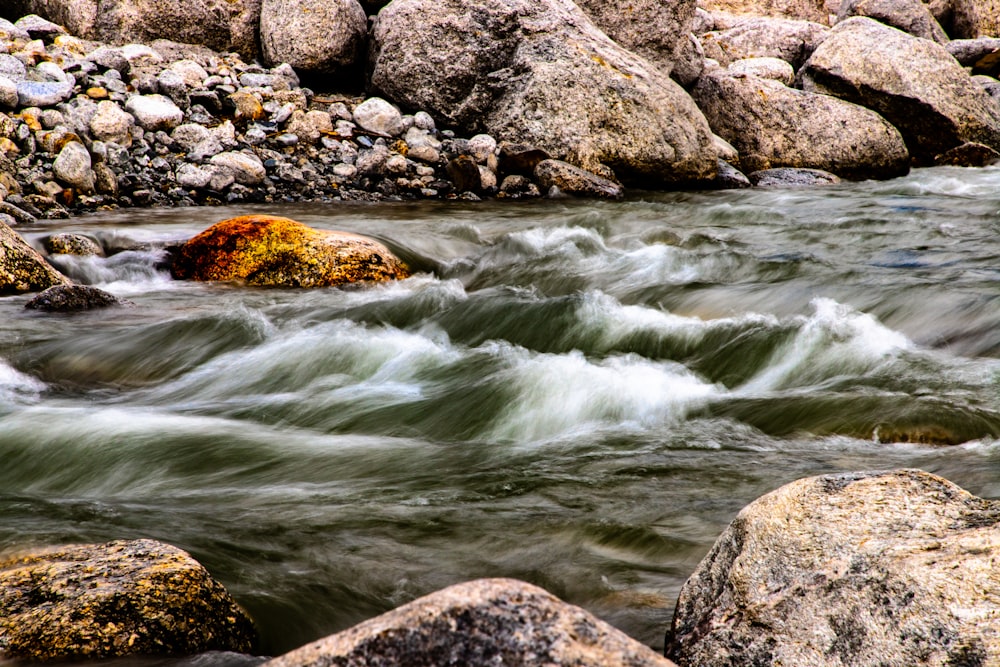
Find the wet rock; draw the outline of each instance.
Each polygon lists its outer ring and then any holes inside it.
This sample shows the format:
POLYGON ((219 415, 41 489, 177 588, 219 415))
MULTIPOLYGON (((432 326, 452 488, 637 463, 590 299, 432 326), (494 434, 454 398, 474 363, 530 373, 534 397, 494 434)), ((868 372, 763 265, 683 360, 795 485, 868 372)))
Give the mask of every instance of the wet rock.
POLYGON ((535 168, 535 179, 543 190, 548 190, 554 187, 564 193, 576 196, 610 199, 621 199, 624 194, 623 188, 617 183, 562 161, 549 159, 541 162, 535 168))
POLYGON ((868 17, 917 37, 932 40, 940 44, 945 44, 950 40, 922 0, 843 0, 838 13, 838 22, 854 16, 868 17))
POLYGON ((0 639, 4 657, 34 660, 98 659, 140 654, 185 655, 212 650, 250 651, 255 641, 255 632, 248 616, 202 566, 182 550, 152 540, 116 541, 101 545, 74 545, 9 557, 0 564, 0 639))
POLYGON ((671 73, 684 48, 696 7, 695 0, 681 0, 674 2, 655 0, 580 0, 577 4, 603 32, 625 48, 644 57, 667 73, 671 73))
POLYGON ((38 253, 7 225, 0 223, 0 294, 7 294, 40 291, 54 285, 67 284, 68 280, 48 265, 38 253))
POLYGON ((531 143, 557 157, 591 170, 604 162, 624 180, 660 184, 705 180, 714 177, 715 165, 707 123, 684 91, 662 71, 619 46, 598 30, 571 1, 559 0, 487 2, 483 0, 396 0, 378 13, 372 30, 372 86, 400 104, 425 110, 470 134, 486 132, 498 140, 531 143))
POLYGON ((509 142, 501 142, 498 151, 498 162, 500 174, 516 174, 533 176, 535 169, 540 162, 552 158, 549 153, 529 144, 509 142))
POLYGON ((963 144, 935 157, 934 165, 946 165, 968 167, 983 167, 1000 162, 1000 152, 988 146, 972 142, 963 144))
POLYGON ((456 192, 478 192, 483 188, 479 167, 471 156, 461 155, 447 162, 446 168, 449 178, 453 181, 456 192))
POLYGON ((101 246, 95 241, 89 237, 78 234, 68 233, 60 233, 45 237, 42 242, 47 253, 54 254, 64 254, 80 256, 103 256, 104 252, 101 246))
POLYGON ((179 125, 183 120, 184 115, 180 108, 170 99, 160 94, 151 94, 149 95, 135 95, 129 98, 126 104, 126 110, 134 116, 139 126, 148 131, 169 130, 179 125))
POLYGON ((743 59, 768 57, 781 59, 789 63, 797 70, 829 34, 829 28, 818 23, 797 20, 768 18, 751 18, 741 21, 735 26, 727 30, 707 33, 701 36, 701 41, 706 57, 715 59, 723 66, 727 66, 734 61, 743 59))
POLYGON ((260 38, 263 55, 266 62, 273 65, 285 62, 304 72, 335 74, 355 65, 363 52, 367 30, 367 15, 357 0, 262 0, 260 21, 260 38))
POLYGON ((822 170, 803 168, 775 168, 751 172, 748 177, 752 184, 757 187, 810 187, 834 184, 842 182, 836 175, 822 170))
POLYGON ((748 188, 753 185, 748 178, 735 167, 720 158, 718 164, 717 176, 713 183, 713 189, 739 189, 748 188))
POLYGON ((761 497, 742 510, 681 590, 666 654, 682 664, 731 666, 756 665, 991 665, 1000 653, 1000 617, 995 613, 1000 600, 1000 576, 993 560, 1000 543, 1000 502, 977 498, 946 480, 918 470, 848 473, 802 479, 761 497))
POLYGON ((112 307, 134 305, 129 301, 94 287, 83 285, 59 285, 48 288, 34 297, 25 304, 26 309, 37 310, 45 312, 75 312, 112 307))
POLYGON ((90 193, 94 191, 94 173, 91 168, 91 156, 84 145, 76 141, 70 141, 61 150, 53 163, 53 172, 56 178, 62 183, 78 190, 83 193, 90 193))
POLYGON ((348 665, 430 667, 445 665, 534 665, 588 667, 620 666, 625 667, 670 667, 672 663, 580 608, 566 604, 540 588, 510 579, 483 579, 453 586, 424 597, 345 631, 305 646, 266 663, 266 667, 321 667, 329 665, 348 665))
POLYGON ((402 116, 398 108, 381 98, 372 97, 357 105, 353 112, 354 121, 357 125, 366 131, 387 136, 395 136, 404 131, 402 116))
POLYGON ((805 89, 838 97, 874 110, 899 129, 912 156, 921 163, 929 163, 935 156, 963 143, 976 142, 995 148, 1000 147, 1000 106, 981 88, 973 83, 967 73, 944 48, 928 40, 920 39, 867 18, 856 17, 837 24, 827 39, 819 46, 798 74, 805 89))
POLYGON ((295 287, 321 287, 361 281, 380 281, 405 278, 409 270, 385 246, 371 239, 348 233, 313 229, 287 218, 253 215, 235 218, 218 223, 182 246, 175 257, 172 269, 175 278, 205 281, 239 280, 251 285, 295 287))
POLYGON ((873 111, 835 98, 789 88, 779 82, 748 75, 739 76, 719 69, 703 76, 691 94, 707 116, 714 132, 734 146, 740 154, 742 168, 747 172, 783 167, 825 170, 852 179, 889 178, 906 174, 909 169, 909 157, 903 139, 895 128, 873 111))
POLYGON ((525 176, 518 174, 513 174, 504 178, 500 185, 499 192, 501 197, 520 198, 536 198, 541 196, 539 189, 532 181, 525 176))

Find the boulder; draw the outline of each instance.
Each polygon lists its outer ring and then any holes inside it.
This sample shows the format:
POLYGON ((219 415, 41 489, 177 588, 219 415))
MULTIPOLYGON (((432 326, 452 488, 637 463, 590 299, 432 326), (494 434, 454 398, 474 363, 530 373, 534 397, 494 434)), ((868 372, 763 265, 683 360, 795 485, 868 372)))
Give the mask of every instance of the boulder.
POLYGON ((699 6, 713 13, 721 13, 742 16, 782 18, 809 21, 824 24, 828 23, 830 13, 828 9, 826 0, 699 0, 699 6))
POLYGON ((909 157, 904 142, 898 131, 874 111, 835 98, 790 88, 775 80, 717 70, 703 75, 691 93, 707 117, 713 131, 738 149, 744 172, 783 167, 818 169, 831 172, 850 179, 889 178, 907 174, 909 167, 909 157))
POLYGON ((45 237, 41 243, 48 254, 64 254, 80 256, 104 256, 104 250, 96 241, 89 237, 72 233, 57 233, 45 237))
POLYGON ((46 263, 39 253, 35 250, 7 225, 0 223, 0 294, 7 294, 40 291, 55 285, 66 284, 70 282, 46 263))
POLYGON ((835 96, 874 110, 899 129, 912 156, 920 163, 929 163, 935 156, 963 143, 976 142, 995 148, 1000 147, 1000 106, 980 87, 973 83, 968 74, 944 48, 933 42, 913 36, 865 17, 856 17, 837 24, 799 72, 804 89, 835 96))
POLYGON ((976 5, 978 0, 928 0, 927 5, 932 15, 950 39, 973 39, 980 36, 978 11, 976 5))
POLYGON ((56 285, 41 292, 26 303, 24 308, 46 312, 75 312, 119 306, 133 305, 130 301, 115 296, 107 292, 91 286, 81 285, 56 285))
POLYGON ((113 142, 127 148, 131 146, 132 140, 131 135, 136 119, 114 102, 105 100, 97 103, 95 112, 88 123, 91 136, 98 141, 113 142))
POLYGON ((919 470, 833 474, 796 481, 754 501, 738 514, 680 591, 666 654, 681 664, 730 666, 759 665, 995 665, 1000 657, 1000 571, 994 562, 1000 545, 1000 502, 978 498, 944 479, 919 470))
POLYGON ((265 663, 265 667, 325 667, 331 665, 434 667, 449 665, 484 667, 491 665, 531 665, 589 667, 670 667, 673 663, 583 610, 565 603, 542 589, 523 582, 507 579, 483 579, 449 587, 339 633, 305 646, 265 663))
POLYGON ((731 75, 749 75, 777 81, 787 86, 791 86, 795 77, 795 72, 790 63, 778 58, 761 57, 757 58, 750 58, 733 61, 727 69, 731 75))
POLYGON ((668 73, 672 72, 675 63, 684 49, 696 8, 696 0, 673 0, 666 2, 659 0, 578 0, 577 4, 599 28, 616 42, 627 49, 642 56, 668 73))
POLYGON ((185 551, 153 540, 133 540, 94 545, 72 545, 5 558, 0 565, 0 656, 28 660, 92 660, 130 655, 154 654, 185 655, 213 650, 250 651, 257 639, 251 620, 215 579, 185 551))
POLYGON ((320 74, 335 74, 358 64, 364 50, 367 27, 367 15, 357 0, 262 0, 260 11, 260 39, 262 54, 267 63, 274 65, 286 62, 298 71, 320 74))
POLYGON ((624 180, 659 185, 709 180, 714 176, 716 167, 708 124, 683 89, 659 69, 611 41, 569 0, 442 0, 395 0, 377 15, 372 32, 372 87, 404 106, 422 109, 469 134, 484 132, 501 141, 530 143, 556 157, 595 172, 603 162, 624 180))
POLYGON ((740 189, 752 187, 752 185, 748 178, 740 171, 726 161, 718 159, 718 173, 712 185, 713 189, 740 189))
POLYGON ((931 40, 941 44, 947 44, 949 38, 925 4, 919 0, 843 0, 838 13, 839 22, 855 16, 868 17, 917 37, 931 40))
POLYGON ((321 287, 361 281, 382 281, 407 277, 408 269, 387 247, 371 239, 350 233, 313 229, 288 218, 260 215, 249 215, 222 221, 185 243, 174 257, 172 271, 175 278, 203 281, 243 281, 251 285, 295 287, 321 287))
POLYGON ((53 173, 58 181, 83 193, 93 193, 95 186, 95 178, 91 162, 91 157, 86 147, 78 141, 69 141, 60 151, 53 163, 53 173))
POLYGON ((785 19, 763 18, 751 18, 741 21, 735 26, 726 30, 709 32, 701 36, 701 41, 706 57, 715 59, 724 66, 741 59, 766 57, 778 58, 790 63, 796 71, 829 34, 829 27, 813 22, 785 19))
POLYGON ((621 199, 624 194, 623 188, 617 183, 562 161, 549 159, 542 161, 536 166, 534 174, 537 182, 542 189, 551 191, 552 188, 558 188, 559 192, 576 196, 610 199, 621 199))
POLYGON ((951 149, 945 153, 935 157, 934 164, 939 165, 970 167, 984 167, 1000 162, 1000 152, 982 144, 970 142, 951 149))
POLYGON ((190 44, 201 44, 222 52, 235 51, 249 61, 260 55, 257 46, 257 27, 260 18, 261 0, 130 0, 126 2, 109 2, 102 0, 5 0, 12 8, 2 10, 8 15, 19 16, 26 13, 36 13, 67 28, 73 34, 82 38, 115 44, 148 43, 158 38, 166 38, 190 44))
POLYGON ((754 187, 811 187, 841 183, 841 179, 834 174, 819 169, 797 168, 773 168, 751 172, 747 178, 754 187))

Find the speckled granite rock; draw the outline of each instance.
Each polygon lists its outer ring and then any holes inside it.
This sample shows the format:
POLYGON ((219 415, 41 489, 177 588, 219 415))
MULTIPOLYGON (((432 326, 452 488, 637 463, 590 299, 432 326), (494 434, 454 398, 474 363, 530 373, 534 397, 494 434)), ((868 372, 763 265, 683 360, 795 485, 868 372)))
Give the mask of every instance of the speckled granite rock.
POLYGON ((55 285, 68 283, 67 279, 46 263, 39 253, 35 250, 8 226, 0 222, 0 294, 6 294, 39 291, 55 285))
POLYGON ((91 286, 81 285, 56 285, 41 292, 25 304, 25 308, 47 312, 75 312, 119 306, 134 305, 129 301, 115 296, 107 292, 91 286))

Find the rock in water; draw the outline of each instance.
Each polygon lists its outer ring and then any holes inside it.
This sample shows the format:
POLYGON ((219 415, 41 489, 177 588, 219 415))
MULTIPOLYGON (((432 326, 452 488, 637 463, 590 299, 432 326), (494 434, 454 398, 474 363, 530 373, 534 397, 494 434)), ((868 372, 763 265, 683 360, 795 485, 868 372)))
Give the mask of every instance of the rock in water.
POLYGON ((83 285, 56 285, 45 290, 26 303, 24 308, 49 312, 74 312, 118 306, 134 305, 130 301, 122 299, 95 287, 83 285))
POLYGON ((101 256, 105 254, 102 247, 93 239, 84 235, 69 233, 57 233, 44 238, 42 242, 45 250, 51 254, 62 254, 82 256, 101 256))
POLYGON ((529 143, 557 158, 598 173, 601 163, 611 167, 623 181, 659 185, 709 180, 715 176, 716 163, 708 123, 683 89, 659 69, 611 41, 569 0, 394 0, 377 15, 372 33, 372 86, 404 107, 423 109, 469 133, 486 132, 498 140, 529 143))
POLYGON ((249 285, 295 287, 323 287, 361 281, 383 281, 408 277, 408 269, 387 247, 371 239, 350 233, 314 229, 288 218, 262 215, 249 215, 222 221, 185 243, 175 256, 172 269, 175 278, 203 281, 244 281, 249 285))
POLYGON ((943 47, 928 40, 920 39, 865 17, 855 17, 837 24, 799 72, 804 89, 835 96, 874 110, 899 129, 912 156, 922 163, 930 163, 935 156, 966 142, 977 142, 1000 150, 1000 106, 981 88, 975 84, 967 73, 943 47))
POLYGON ((610 199, 621 199, 624 195, 623 188, 617 183, 564 162, 557 160, 544 160, 537 165, 535 171, 535 177, 540 186, 545 189, 557 188, 562 192, 577 196, 610 199))
POLYGON ((852 665, 983 665, 1000 663, 1000 571, 995 562, 1000 543, 1000 502, 977 498, 944 479, 918 470, 837 474, 798 480, 756 500, 741 511, 681 590, 666 653, 681 664, 693 666, 808 665, 812 667, 852 665))
POLYGON ((565 603, 540 588, 511 579, 483 579, 453 586, 422 598, 340 633, 310 644, 266 663, 265 667, 324 667, 332 665, 364 665, 368 667, 442 667, 448 665, 468 667, 486 667, 494 665, 544 665, 548 667, 669 667, 674 664, 583 610, 565 603))
POLYGON ((68 284, 68 280, 45 262, 41 255, 36 251, 8 226, 0 222, 0 294, 7 294, 40 291, 55 285, 68 284))
POLYGON ((8 558, 0 563, 0 657, 33 660, 90 660, 131 655, 186 655, 213 650, 250 652, 257 638, 250 618, 196 560, 180 549, 151 540, 109 542, 102 545, 74 545, 8 558))

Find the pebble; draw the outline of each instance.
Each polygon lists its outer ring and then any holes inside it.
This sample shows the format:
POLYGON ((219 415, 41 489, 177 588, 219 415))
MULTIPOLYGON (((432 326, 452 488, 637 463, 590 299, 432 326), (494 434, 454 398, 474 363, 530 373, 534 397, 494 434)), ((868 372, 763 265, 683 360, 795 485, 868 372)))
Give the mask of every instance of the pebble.
POLYGON ((387 136, 397 136, 404 131, 402 115, 396 107, 382 98, 374 97, 366 100, 355 108, 353 114, 355 123, 366 131, 387 136))
POLYGON ((149 95, 136 95, 130 98, 126 104, 126 110, 131 113, 142 128, 149 130, 172 129, 182 122, 184 115, 178 106, 170 99, 160 94, 153 94, 149 95))

